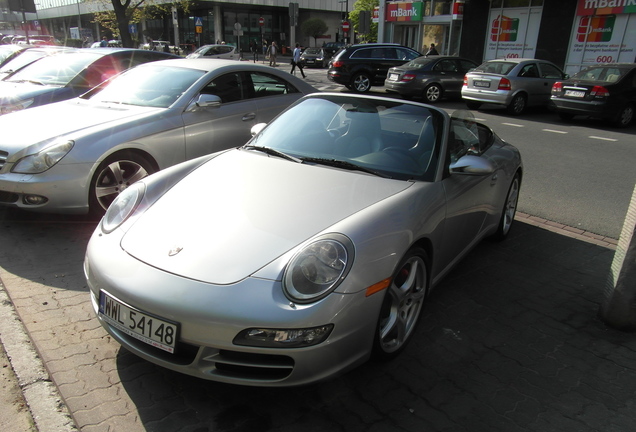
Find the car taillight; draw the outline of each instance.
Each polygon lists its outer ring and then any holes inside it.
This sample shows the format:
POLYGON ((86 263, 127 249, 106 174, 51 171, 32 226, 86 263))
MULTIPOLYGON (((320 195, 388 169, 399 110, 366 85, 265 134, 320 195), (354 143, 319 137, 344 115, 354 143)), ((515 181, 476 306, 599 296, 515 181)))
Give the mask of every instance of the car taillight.
POLYGON ((413 74, 404 74, 401 79, 402 82, 407 82, 412 80, 416 78, 417 77, 413 74))
POLYGON ((342 67, 343 66, 343 62, 338 60, 334 61, 333 60, 332 66, 338 68, 338 67, 342 67))
POLYGON ((465 74, 463 81, 463 86, 468 86, 468 78, 465 74))
POLYGON ((607 97, 609 96, 609 92, 605 87, 601 86, 594 86, 591 91, 590 95, 598 98, 607 97))
POLYGON ((563 91, 563 83, 561 82, 555 82, 552 87, 552 91, 551 89, 552 94, 561 94, 563 91))
POLYGON ((501 78, 501 79, 498 86, 498 90, 511 90, 511 82, 506 78, 501 78))

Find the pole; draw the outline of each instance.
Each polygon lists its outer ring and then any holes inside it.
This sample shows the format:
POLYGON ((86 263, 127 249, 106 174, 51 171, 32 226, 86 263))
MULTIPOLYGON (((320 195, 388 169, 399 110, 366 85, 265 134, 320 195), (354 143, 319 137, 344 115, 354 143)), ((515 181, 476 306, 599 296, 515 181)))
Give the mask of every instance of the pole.
POLYGON ((377 41, 378 43, 382 43, 384 42, 385 20, 385 14, 386 16, 385 9, 386 4, 385 0, 380 0, 379 5, 379 9, 378 32, 378 36, 377 41))

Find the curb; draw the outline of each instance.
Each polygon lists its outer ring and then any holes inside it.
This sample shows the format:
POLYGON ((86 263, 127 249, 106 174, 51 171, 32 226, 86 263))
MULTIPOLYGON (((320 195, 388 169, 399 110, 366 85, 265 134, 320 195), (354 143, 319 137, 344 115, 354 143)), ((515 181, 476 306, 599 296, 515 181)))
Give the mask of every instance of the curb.
POLYGON ((18 379, 18 383, 35 424, 36 430, 42 432, 74 432, 78 430, 54 383, 52 382, 48 373, 11 301, 1 280, 0 281, 0 342, 4 347, 13 370, 18 379))

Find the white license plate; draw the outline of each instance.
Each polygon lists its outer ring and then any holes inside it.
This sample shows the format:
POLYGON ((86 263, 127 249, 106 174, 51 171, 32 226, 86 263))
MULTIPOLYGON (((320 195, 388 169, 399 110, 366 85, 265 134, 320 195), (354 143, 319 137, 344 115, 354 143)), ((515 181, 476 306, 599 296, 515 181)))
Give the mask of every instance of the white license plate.
POLYGON ((584 91, 566 90, 565 91, 565 96, 575 97, 577 98, 581 98, 585 97, 585 93, 584 91))
POLYGON ((488 81, 473 81, 473 85, 476 87, 485 88, 489 88, 490 86, 490 82, 488 81))
POLYGON ((397 81, 399 77, 399 74, 392 73, 390 74, 389 75, 389 80, 392 81, 397 81))
POLYGON ((170 353, 174 353, 178 331, 178 324, 150 315, 128 305, 114 298, 103 291, 100 291, 99 312, 99 316, 105 320, 112 326, 124 333, 154 347, 161 349, 170 353))
POLYGON ((306 63, 311 64, 315 63, 314 62, 314 60, 306 60, 306 63))

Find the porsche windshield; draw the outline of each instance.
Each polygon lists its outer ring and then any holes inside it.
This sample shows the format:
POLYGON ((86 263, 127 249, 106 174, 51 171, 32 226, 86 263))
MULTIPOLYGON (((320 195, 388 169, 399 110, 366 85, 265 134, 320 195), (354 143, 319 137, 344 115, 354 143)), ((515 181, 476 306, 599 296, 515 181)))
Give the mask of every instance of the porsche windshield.
POLYGON ((305 99, 284 113, 248 143, 253 146, 271 147, 294 157, 312 162, 323 160, 330 161, 341 161, 357 165, 367 171, 377 173, 391 178, 433 180, 437 163, 443 127, 443 116, 438 111, 421 106, 398 101, 363 99, 344 96, 326 95, 305 99))
POLYGON ((90 100, 100 102, 142 106, 167 108, 172 104, 192 85, 206 73, 202 70, 175 67, 152 65, 134 68, 117 77, 101 91, 93 96, 90 100))

